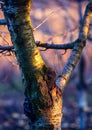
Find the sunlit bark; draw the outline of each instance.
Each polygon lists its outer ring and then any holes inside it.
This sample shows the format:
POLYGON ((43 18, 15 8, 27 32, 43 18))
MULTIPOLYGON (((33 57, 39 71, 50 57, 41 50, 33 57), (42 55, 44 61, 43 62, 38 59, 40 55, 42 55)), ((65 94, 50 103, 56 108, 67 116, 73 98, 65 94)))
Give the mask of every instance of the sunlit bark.
POLYGON ((30 124, 31 129, 36 130, 49 129, 47 130, 61 129, 62 109, 62 102, 61 93, 57 87, 56 89, 55 82, 56 75, 55 73, 52 69, 45 65, 45 64, 40 55, 40 53, 35 43, 34 37, 33 35, 32 24, 30 18, 30 8, 31 0, 5 0, 5 2, 2 7, 7 23, 8 27, 14 47, 16 50, 16 54, 20 68, 25 89, 25 96, 24 109, 25 113, 29 118, 31 121, 31 126, 30 124))

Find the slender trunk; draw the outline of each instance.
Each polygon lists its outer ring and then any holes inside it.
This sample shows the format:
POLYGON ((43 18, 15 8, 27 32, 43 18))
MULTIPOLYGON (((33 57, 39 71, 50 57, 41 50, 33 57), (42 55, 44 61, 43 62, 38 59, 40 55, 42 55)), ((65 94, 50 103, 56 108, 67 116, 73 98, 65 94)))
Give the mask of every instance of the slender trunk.
POLYGON ((87 116, 86 118, 86 112, 88 108, 87 103, 87 86, 85 80, 85 76, 86 62, 84 57, 82 54, 79 66, 79 80, 77 85, 75 86, 77 86, 78 94, 78 102, 79 116, 79 130, 86 130, 86 126, 87 124, 86 125, 87 121, 86 123, 87 119, 86 121, 87 116))
POLYGON ((16 57, 17 57, 21 72, 24 85, 25 89, 25 94, 24 111, 31 121, 31 129, 36 130, 59 130, 61 129, 62 109, 62 100, 61 95, 62 97, 60 90, 56 88, 55 83, 56 74, 55 73, 52 69, 45 65, 45 64, 40 55, 40 53, 37 47, 36 47, 34 38, 33 34, 32 25, 30 19, 30 8, 31 0, 5 0, 5 4, 2 7, 5 16, 12 41, 16 50, 16 57))

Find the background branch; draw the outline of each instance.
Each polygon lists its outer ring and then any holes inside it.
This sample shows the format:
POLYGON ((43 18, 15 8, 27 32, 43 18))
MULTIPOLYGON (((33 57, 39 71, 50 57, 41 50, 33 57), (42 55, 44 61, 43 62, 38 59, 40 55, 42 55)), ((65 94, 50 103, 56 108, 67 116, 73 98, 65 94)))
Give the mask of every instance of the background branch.
MULTIPOLYGON (((53 44, 43 43, 39 41, 36 41, 36 44, 38 47, 42 47, 47 49, 45 50, 50 49, 66 49, 64 50, 69 49, 73 49, 75 42, 64 44, 53 44)), ((10 51, 15 52, 14 47, 15 46, 0 46, 0 50, 4 51, 2 52, 6 51, 10 51)))

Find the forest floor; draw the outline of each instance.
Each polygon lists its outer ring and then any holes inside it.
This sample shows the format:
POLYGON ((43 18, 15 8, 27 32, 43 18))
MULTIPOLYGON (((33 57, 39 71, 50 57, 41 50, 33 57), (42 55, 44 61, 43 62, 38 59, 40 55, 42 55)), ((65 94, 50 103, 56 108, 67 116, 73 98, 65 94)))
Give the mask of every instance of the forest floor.
MULTIPOLYGON (((30 130, 28 123, 28 120, 26 116, 24 115, 23 110, 23 102, 24 98, 23 94, 19 94, 15 92, 12 92, 12 94, 4 94, 4 98, 3 96, 0 96, 0 130, 30 130)), ((74 102, 72 102, 72 104, 67 103, 68 105, 68 107, 64 106, 63 109, 64 112, 63 117, 62 126, 62 130, 79 130, 78 127, 78 120, 79 116, 78 118, 79 113, 78 110, 78 106, 77 108, 74 102)), ((87 121, 86 120, 87 129, 85 130, 92 130, 92 111, 88 111, 83 115, 86 115, 87 121)), ((92 110, 91 106, 90 109, 91 110, 92 110)))

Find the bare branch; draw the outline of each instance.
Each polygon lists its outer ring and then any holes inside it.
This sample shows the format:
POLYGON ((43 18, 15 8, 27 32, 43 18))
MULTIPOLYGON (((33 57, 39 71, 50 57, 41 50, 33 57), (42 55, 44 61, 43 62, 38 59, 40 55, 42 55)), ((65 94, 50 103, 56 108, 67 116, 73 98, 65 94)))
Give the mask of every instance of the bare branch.
POLYGON ((33 28, 33 31, 37 30, 37 29, 45 23, 54 12, 55 14, 55 11, 53 11, 43 20, 37 27, 33 28))
POLYGON ((14 52, 14 47, 12 46, 1 46, 0 44, 0 51, 1 49, 0 53, 4 52, 5 51, 10 51, 14 52))
MULTIPOLYGON (((69 49, 73 49, 75 42, 64 44, 53 44, 43 43, 39 41, 36 41, 36 45, 39 47, 42 47, 46 49, 41 51, 44 51, 48 49, 65 49, 65 50, 69 49)), ((0 53, 4 52, 5 51, 10 51, 15 52, 14 46, 1 46, 0 44, 0 51, 1 49, 0 53)))
MULTIPOLYGON (((74 41, 70 43, 61 44, 60 42, 60 44, 56 44, 52 43, 53 44, 45 43, 40 41, 36 41, 36 43, 37 47, 41 47, 46 49, 40 51, 46 51, 48 49, 61 49, 65 50, 69 49, 73 49, 77 41, 76 39, 75 41, 74 41)), ((8 50, 6 51, 10 51, 15 52, 15 51, 13 46, 0 46, 0 50, 4 51, 8 50)), ((7 43, 9 41, 7 41, 4 39, 7 43)), ((88 39, 89 41, 89 36, 88 39)), ((1 52, 0 51, 0 53, 1 53, 1 52)), ((65 53, 64 52, 64 54, 65 54, 65 53)))
POLYGON ((80 56, 85 45, 88 34, 90 22, 92 17, 92 3, 89 3, 86 9, 85 14, 83 18, 83 24, 82 24, 80 29, 78 41, 77 39, 76 42, 71 54, 65 66, 64 67, 63 71, 59 74, 56 80, 56 84, 58 88, 59 87, 61 91, 63 91, 65 86, 66 86, 66 84, 68 81, 77 63, 80 58, 80 56))
POLYGON ((53 44, 43 43, 39 41, 37 41, 36 44, 38 47, 42 47, 48 49, 66 49, 64 50, 69 49, 73 49, 75 42, 75 41, 71 43, 63 44, 53 44))

